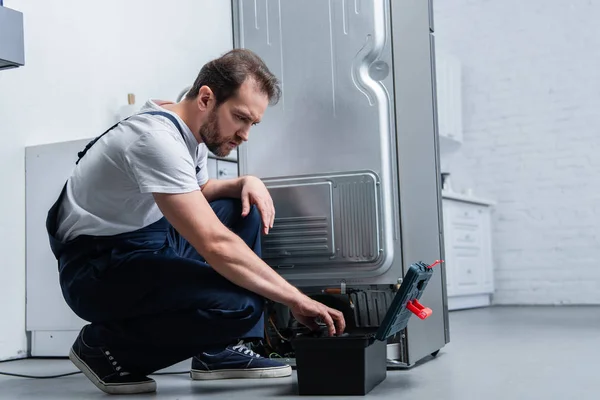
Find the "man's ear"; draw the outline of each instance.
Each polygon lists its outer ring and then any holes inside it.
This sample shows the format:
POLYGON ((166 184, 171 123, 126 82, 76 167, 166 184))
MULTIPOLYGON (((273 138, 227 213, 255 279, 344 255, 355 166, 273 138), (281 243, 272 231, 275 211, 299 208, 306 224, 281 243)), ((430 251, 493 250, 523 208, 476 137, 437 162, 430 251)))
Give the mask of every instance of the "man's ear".
POLYGON ((207 86, 202 86, 199 91, 197 98, 197 104, 200 111, 205 111, 213 106, 215 101, 215 96, 211 89, 207 86))

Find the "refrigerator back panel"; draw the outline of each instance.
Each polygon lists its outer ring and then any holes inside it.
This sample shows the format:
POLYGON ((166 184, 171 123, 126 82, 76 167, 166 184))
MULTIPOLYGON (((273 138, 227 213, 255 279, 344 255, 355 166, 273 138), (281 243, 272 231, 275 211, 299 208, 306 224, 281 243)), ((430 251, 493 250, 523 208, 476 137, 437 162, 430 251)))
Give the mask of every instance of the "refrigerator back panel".
POLYGON ((257 53, 282 83, 282 96, 278 104, 267 109, 262 122, 250 132, 250 140, 240 148, 240 173, 261 177, 270 189, 277 210, 275 224, 270 234, 264 237, 263 256, 271 266, 283 270, 287 278, 312 280, 323 277, 344 279, 350 277, 358 283, 367 278, 382 275, 397 263, 398 269, 388 281, 402 276, 399 251, 394 260, 399 233, 397 202, 397 168, 394 120, 391 37, 389 1, 380 0, 313 0, 293 1, 241 0, 234 3, 237 47, 249 48, 257 53))
POLYGON ((246 47, 258 53, 282 83, 283 95, 278 105, 267 109, 263 122, 252 130, 249 142, 245 146, 247 151, 244 168, 246 172, 263 177, 290 176, 301 174, 316 174, 369 169, 380 175, 387 172, 390 166, 392 131, 391 119, 392 99, 391 49, 388 10, 384 1, 314 0, 292 1, 240 0, 239 4, 240 32, 240 47, 246 47))

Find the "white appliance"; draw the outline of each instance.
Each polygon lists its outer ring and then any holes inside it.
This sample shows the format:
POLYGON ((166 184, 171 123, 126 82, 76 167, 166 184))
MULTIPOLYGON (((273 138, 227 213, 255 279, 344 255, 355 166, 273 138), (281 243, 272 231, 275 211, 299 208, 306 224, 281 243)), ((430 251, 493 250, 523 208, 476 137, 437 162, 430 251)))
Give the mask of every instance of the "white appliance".
MULTIPOLYGON (((402 279, 410 264, 418 261, 433 262, 444 257, 436 101, 433 11, 430 0, 309 0, 295 1, 233 0, 235 46, 254 50, 282 82, 283 96, 279 103, 268 110, 239 152, 240 173, 255 175, 263 179, 271 193, 277 210, 275 224, 263 244, 263 258, 286 279, 307 292, 330 287, 360 288, 366 294, 363 302, 354 305, 354 314, 360 327, 376 327, 390 303, 386 299, 391 287, 402 279)), ((421 302, 433 309, 433 315, 424 322, 413 317, 405 331, 388 345, 388 357, 399 364, 410 365, 439 350, 449 341, 445 269, 442 264, 428 285, 421 302)))
POLYGON ((7 69, 16 68, 25 64, 24 55, 24 42, 23 17, 22 13, 3 6, 2 0, 0 0, 0 70, 7 69))

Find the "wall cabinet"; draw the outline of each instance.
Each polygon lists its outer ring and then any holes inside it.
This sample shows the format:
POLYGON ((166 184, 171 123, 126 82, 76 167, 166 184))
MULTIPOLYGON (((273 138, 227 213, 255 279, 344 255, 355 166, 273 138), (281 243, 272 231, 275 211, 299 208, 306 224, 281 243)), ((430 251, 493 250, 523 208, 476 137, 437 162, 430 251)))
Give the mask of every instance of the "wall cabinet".
POLYGON ((462 100, 462 69, 460 61, 455 57, 449 54, 439 53, 436 56, 436 89, 437 111, 438 128, 441 144, 444 149, 448 147, 455 148, 460 145, 463 141, 462 100))
POLYGON ((486 204, 479 204, 451 198, 443 198, 445 257, 448 303, 450 310, 490 305, 494 288, 491 237, 491 223, 490 206, 486 204))

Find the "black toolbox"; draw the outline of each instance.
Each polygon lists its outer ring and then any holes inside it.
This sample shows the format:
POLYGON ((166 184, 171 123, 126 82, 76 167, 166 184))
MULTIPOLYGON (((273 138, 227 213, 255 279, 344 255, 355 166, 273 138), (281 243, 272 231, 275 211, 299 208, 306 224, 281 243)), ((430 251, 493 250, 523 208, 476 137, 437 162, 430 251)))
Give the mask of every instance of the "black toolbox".
POLYGON ((341 336, 320 336, 313 333, 299 336, 294 339, 293 344, 295 351, 299 395, 365 395, 386 378, 387 372, 387 340, 407 326, 408 321, 413 313, 423 320, 431 314, 431 310, 423 306, 418 302, 433 273, 432 267, 440 261, 430 265, 420 262, 411 265, 380 326, 376 331, 366 330, 346 333, 341 336))

